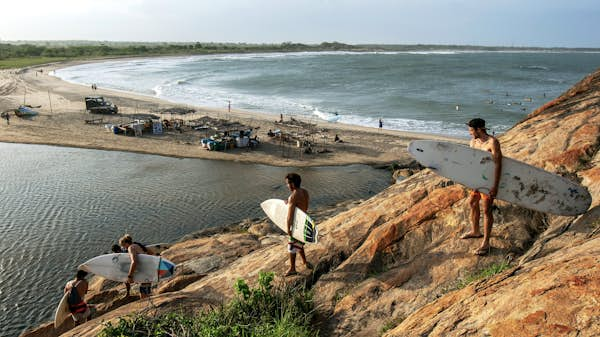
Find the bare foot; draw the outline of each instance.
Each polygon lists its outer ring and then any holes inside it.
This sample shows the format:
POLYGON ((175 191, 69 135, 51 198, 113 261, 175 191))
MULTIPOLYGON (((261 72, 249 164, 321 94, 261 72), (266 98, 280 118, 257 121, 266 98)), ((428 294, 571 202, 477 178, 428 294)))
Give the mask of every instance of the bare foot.
POLYGON ((474 255, 483 256, 487 255, 490 251, 491 250, 491 246, 486 246, 488 247, 480 247, 476 250, 474 251, 474 255))
POLYGON ((297 271, 295 270, 289 270, 283 275, 287 277, 288 276, 297 275, 297 271))
POLYGON ((469 232, 464 234, 459 238, 463 239, 480 238, 484 236, 480 233, 477 233, 469 232))

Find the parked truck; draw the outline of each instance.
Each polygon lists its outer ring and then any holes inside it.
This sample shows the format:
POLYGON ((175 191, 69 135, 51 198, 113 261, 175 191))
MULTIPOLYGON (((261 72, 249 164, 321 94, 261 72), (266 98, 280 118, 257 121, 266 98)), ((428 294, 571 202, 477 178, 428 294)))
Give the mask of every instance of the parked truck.
POLYGON ((118 107, 112 103, 101 96, 90 96, 86 97, 85 96, 86 111, 90 113, 115 114, 118 113, 118 107))

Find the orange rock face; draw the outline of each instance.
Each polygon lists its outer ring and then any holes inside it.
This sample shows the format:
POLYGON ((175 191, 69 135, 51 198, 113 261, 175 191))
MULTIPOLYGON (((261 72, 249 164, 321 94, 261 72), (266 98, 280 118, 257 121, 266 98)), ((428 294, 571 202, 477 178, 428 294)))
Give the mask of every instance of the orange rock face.
POLYGON ((488 280, 476 283, 447 297, 451 299, 450 303, 440 300, 429 304, 415 313, 389 332, 386 336, 470 336, 486 335, 498 337, 529 336, 600 336, 600 325, 598 321, 600 314, 600 265, 597 260, 600 255, 600 236, 542 258, 512 269, 488 280))

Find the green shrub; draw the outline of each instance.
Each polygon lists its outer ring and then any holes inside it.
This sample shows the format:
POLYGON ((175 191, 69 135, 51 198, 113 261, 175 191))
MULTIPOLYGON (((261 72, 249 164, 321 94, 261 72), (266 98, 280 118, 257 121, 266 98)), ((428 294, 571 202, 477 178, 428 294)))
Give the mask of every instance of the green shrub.
POLYGON ((313 310, 312 293, 301 287, 292 287, 288 285, 278 286, 273 286, 274 273, 259 273, 257 288, 250 288, 243 279, 238 279, 234 285, 236 295, 234 299, 226 304, 217 308, 199 313, 194 316, 178 313, 172 313, 152 318, 140 315, 122 318, 115 324, 107 323, 99 335, 101 337, 125 337, 134 336, 177 337, 200 336, 223 337, 235 336, 244 337, 309 337, 318 336, 318 332, 310 324, 313 317, 313 310))
POLYGON ((493 264, 488 267, 477 272, 469 275, 459 280, 457 285, 457 289, 461 289, 473 282, 481 279, 488 278, 492 276, 500 273, 505 270, 509 268, 510 266, 509 262, 505 261, 493 264))
POLYGON ((379 333, 380 336, 384 335, 386 332, 394 328, 400 324, 404 321, 405 317, 398 317, 394 319, 391 319, 393 320, 387 322, 380 328, 379 333))

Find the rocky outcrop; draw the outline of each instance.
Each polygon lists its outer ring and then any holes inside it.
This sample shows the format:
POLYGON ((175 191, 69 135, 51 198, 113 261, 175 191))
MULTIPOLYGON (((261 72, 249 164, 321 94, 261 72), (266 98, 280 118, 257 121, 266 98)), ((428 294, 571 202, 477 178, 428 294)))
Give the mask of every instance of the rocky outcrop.
MULTIPOLYGON (((303 282, 314 289, 320 331, 323 336, 513 336, 599 336, 600 270, 600 219, 599 139, 600 117, 600 72, 596 72, 560 97, 540 108, 500 137, 504 155, 536 165, 579 181, 590 190, 594 200, 588 213, 578 217, 558 217, 531 211, 503 202, 496 203, 490 253, 482 258, 471 253, 479 244, 478 240, 462 240, 459 235, 469 228, 466 189, 427 170, 416 173, 360 204, 337 207, 337 213, 319 217, 321 238, 319 244, 307 245, 306 255, 316 266, 312 272, 299 265, 300 276, 286 278, 278 277, 275 282, 303 282), (488 279, 477 281, 457 291, 460 281, 478 271, 498 263, 510 263, 510 269, 488 279)), ((177 244, 163 254, 179 264, 180 274, 149 300, 128 303, 68 332, 62 336, 94 336, 102 327, 101 323, 132 313, 152 313, 173 310, 194 311, 232 297, 232 284, 239 278, 245 278, 252 286, 259 271, 274 271, 280 276, 287 268, 286 239, 261 220, 242 229, 191 239, 177 244)))
MULTIPOLYGON (((482 259, 470 257, 464 247, 471 244, 457 239, 457 228, 467 223, 464 200, 453 196, 457 191, 438 183, 426 171, 415 177, 424 181, 408 188, 414 195, 409 199, 414 203, 399 217, 379 227, 344 264, 360 261, 361 266, 378 266, 385 271, 379 275, 371 275, 353 268, 351 280, 347 282, 341 269, 323 277, 316 283, 316 292, 327 308, 334 306, 327 316, 325 332, 338 336, 372 336, 401 321, 405 321, 390 332, 389 336, 457 336, 484 335, 497 336, 554 335, 558 332, 592 336, 599 333, 595 318, 580 318, 577 307, 594 313, 593 306, 597 301, 597 287, 592 280, 596 271, 582 271, 571 265, 575 260, 556 260, 564 253, 574 251, 572 256, 581 257, 579 269, 598 259, 598 251, 589 249, 591 242, 581 246, 590 237, 597 237, 598 228, 598 182, 597 178, 600 117, 600 73, 596 72, 552 103, 535 112, 500 138, 504 155, 522 160, 580 181, 589 189, 593 196, 592 208, 580 218, 552 216, 532 212, 500 202, 493 234, 491 255, 482 259), (528 274, 536 269, 528 263, 543 269, 554 270, 565 277, 553 279, 557 274, 549 272, 530 279, 528 286, 540 289, 569 288, 571 283, 589 284, 568 296, 552 298, 559 293, 549 292, 546 296, 553 299, 545 304, 524 306, 520 314, 514 315, 541 327, 526 333, 519 329, 519 319, 513 319, 513 330, 502 331, 503 324, 488 320, 492 315, 504 323, 508 310, 520 311, 513 306, 522 304, 515 299, 525 295, 520 290, 528 274), (496 310, 484 289, 472 287, 457 293, 444 294, 463 273, 481 269, 487 265, 506 259, 512 262, 516 257, 520 278, 511 278, 517 271, 505 273, 503 282, 496 285, 497 301, 505 305, 496 310), (421 195, 427 195, 431 202, 418 202, 421 195), (590 295, 591 299, 576 299, 583 295, 590 295), (478 318, 467 318, 480 311, 478 318), (528 310, 543 307, 545 311, 528 310), (386 261, 393 262, 386 268, 386 261)), ((413 179, 409 179, 400 185, 410 184, 413 179)))
POLYGON ((600 336, 600 266, 598 262, 600 255, 600 237, 595 237, 544 257, 513 268, 495 277, 475 283, 461 290, 447 295, 423 307, 384 336, 493 336, 497 337, 532 336, 600 336))

